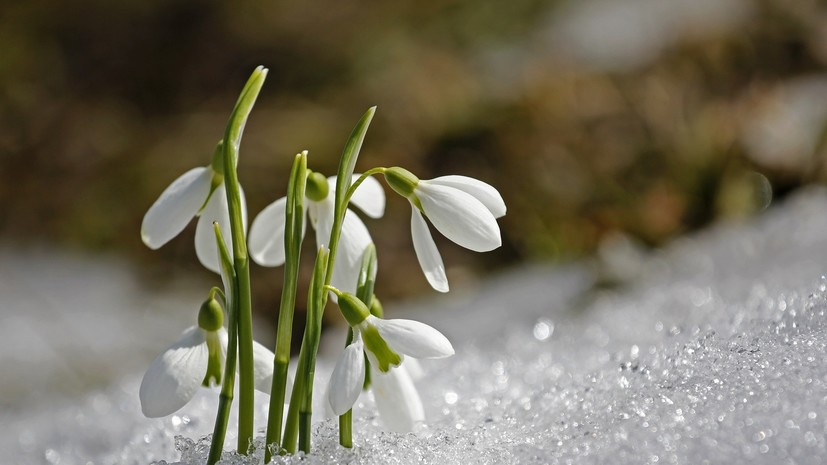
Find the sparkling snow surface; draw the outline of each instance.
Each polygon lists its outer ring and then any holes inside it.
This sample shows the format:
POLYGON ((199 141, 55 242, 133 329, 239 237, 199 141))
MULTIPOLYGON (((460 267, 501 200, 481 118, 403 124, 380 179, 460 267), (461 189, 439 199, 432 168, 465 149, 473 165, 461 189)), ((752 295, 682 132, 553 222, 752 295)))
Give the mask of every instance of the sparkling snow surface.
MULTIPOLYGON (((418 432, 404 435, 383 432, 369 394, 363 395, 355 410, 355 449, 339 448, 334 421, 320 421, 315 425, 314 451, 311 455, 281 458, 279 463, 427 463, 431 464, 506 463, 642 464, 647 463, 711 464, 822 464, 827 456, 827 284, 827 193, 821 190, 799 194, 746 224, 722 225, 680 241, 646 259, 626 285, 594 291, 593 267, 586 265, 559 268, 529 267, 492 279, 477 289, 406 305, 386 305, 390 317, 413 317, 437 326, 453 341, 458 354, 451 358, 422 364, 427 374, 418 383, 429 423, 418 432)), ((204 462, 216 404, 212 393, 204 389, 192 403, 174 416, 156 420, 141 418, 136 392, 141 369, 112 386, 71 403, 63 401, 4 411, 0 454, 6 463, 24 464, 192 464, 204 462)), ((339 338, 327 338, 326 358, 319 367, 317 391, 322 393, 339 338)), ((260 445, 252 461, 228 452, 223 463, 257 463, 262 453, 260 445)), ((259 398, 262 413, 266 396, 259 398)))

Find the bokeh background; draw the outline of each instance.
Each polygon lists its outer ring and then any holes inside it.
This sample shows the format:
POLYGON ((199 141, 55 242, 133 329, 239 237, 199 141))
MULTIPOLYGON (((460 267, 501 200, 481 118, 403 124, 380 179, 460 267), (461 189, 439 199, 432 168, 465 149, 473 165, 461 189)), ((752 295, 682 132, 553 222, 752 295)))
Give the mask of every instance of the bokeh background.
MULTIPOLYGON (((138 235, 144 212, 171 181, 191 167, 207 164, 240 89, 255 65, 265 65, 271 71, 245 132, 239 169, 252 216, 284 193, 292 154, 308 148, 313 169, 331 175, 350 129, 369 106, 378 106, 358 167, 402 165, 424 178, 447 174, 468 174, 497 186, 508 204, 508 215, 501 220, 504 247, 491 253, 475 255, 435 235, 454 290, 496 269, 537 261, 565 261, 594 254, 611 257, 616 248, 650 248, 712 222, 749 217, 798 187, 825 180, 827 97, 827 7, 815 0, 670 0, 490 1, 427 0, 386 2, 258 2, 35 0, 0 4, 0 239, 20 247, 39 244, 126 257, 137 265, 146 285, 160 289, 184 274, 212 279, 197 263, 192 244, 194 225, 156 253, 145 248, 138 235)), ((430 290, 417 270, 409 233, 409 210, 404 199, 390 198, 386 218, 367 222, 378 245, 382 274, 377 289, 385 300, 407 298, 430 290)), ((257 311, 270 312, 277 307, 282 272, 253 266, 257 311)))

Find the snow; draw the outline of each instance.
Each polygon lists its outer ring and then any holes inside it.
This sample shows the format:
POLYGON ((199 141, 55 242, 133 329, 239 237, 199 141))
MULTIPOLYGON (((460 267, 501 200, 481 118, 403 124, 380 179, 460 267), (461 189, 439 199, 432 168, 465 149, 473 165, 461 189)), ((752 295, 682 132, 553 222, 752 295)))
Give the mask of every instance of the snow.
MULTIPOLYGON (((512 463, 640 464, 645 463, 820 464, 827 455, 827 316, 827 190, 810 190, 796 195, 747 223, 720 224, 643 258, 623 286, 598 287, 593 262, 559 267, 531 265, 491 279, 476 288, 416 302, 385 306, 389 317, 413 317, 438 327, 451 339, 458 354, 448 359, 422 363, 426 377, 417 382, 429 422, 421 430, 403 436, 383 431, 368 393, 355 406, 355 449, 338 447, 335 422, 320 420, 314 425, 314 451, 308 456, 280 457, 278 463, 431 463, 435 464, 512 463)), ((136 394, 142 368, 120 374, 110 386, 67 401, 66 396, 45 397, 19 407, 3 404, 0 453, 10 464, 179 464, 204 463, 216 402, 214 393, 203 389, 189 406, 172 416, 154 421, 141 417, 136 394)), ((132 324, 128 311, 118 313, 126 322, 98 327, 113 345, 143 344, 133 357, 146 364, 152 359, 140 338, 159 339, 150 323, 132 324)), ((341 339, 328 336, 326 355, 319 365, 317 392, 322 392, 341 339)), ((88 287, 121 275, 100 271, 121 264, 85 262, 88 287)), ((127 347, 112 353, 121 362, 134 366, 127 347)), ((224 463, 251 463, 250 459, 227 452, 224 463)), ((12 318, 29 318, 17 312, 3 312, 0 327, 12 318)), ((257 424, 263 424, 266 396, 260 396, 257 424)), ((43 318, 36 321, 53 336, 60 333, 43 318)), ((10 374, 8 358, 1 358, 4 382, 10 374)), ((259 460, 263 450, 260 443, 252 462, 259 460)), ((12 309, 21 304, 13 299, 5 305, 12 309)), ((4 355, 11 347, 0 341, 4 355)), ((23 380, 49 378, 26 375, 23 380)))

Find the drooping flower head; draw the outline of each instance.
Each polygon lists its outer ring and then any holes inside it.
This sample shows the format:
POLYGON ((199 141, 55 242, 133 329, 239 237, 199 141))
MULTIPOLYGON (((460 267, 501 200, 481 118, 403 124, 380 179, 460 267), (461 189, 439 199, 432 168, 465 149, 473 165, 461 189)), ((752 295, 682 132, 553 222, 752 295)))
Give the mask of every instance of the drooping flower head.
MULTIPOLYGON (((228 335, 227 331, 223 326, 223 311, 216 299, 211 296, 201 307, 198 316, 198 324, 186 329, 178 341, 165 349, 150 365, 142 380, 139 392, 142 411, 145 416, 151 418, 162 417, 173 413, 187 404, 192 398, 200 386, 208 387, 220 384, 223 378, 223 369, 227 353, 228 335)), ((260 391, 269 394, 272 382, 272 367, 273 353, 254 340, 253 348, 255 388, 260 391)))
POLYGON ((400 367, 405 356, 430 359, 447 357, 454 354, 454 350, 447 338, 434 328, 418 321, 399 319, 384 319, 371 315, 367 306, 354 295, 333 290, 338 297, 338 303, 343 315, 353 330, 354 336, 352 343, 345 348, 331 375, 328 392, 328 400, 335 415, 341 415, 351 408, 361 392, 365 377, 365 353, 371 363, 371 368, 375 375, 371 377, 377 404, 383 414, 383 421, 391 428, 397 431, 406 431, 423 418, 421 403, 408 373, 400 367))
MULTIPOLYGON (((209 270, 218 273, 219 269, 217 248, 211 223, 218 222, 223 231, 230 231, 230 222, 224 182, 223 159, 223 144, 219 142, 210 165, 191 169, 182 175, 163 191, 144 216, 141 229, 141 236, 144 243, 153 250, 158 249, 180 233, 195 216, 199 216, 195 234, 195 248, 198 259, 209 270)), ((243 189, 241 193, 242 215, 245 226, 247 215, 243 189)), ((225 239, 228 249, 232 253, 231 239, 229 235, 225 239)))
POLYGON ((409 200, 412 206, 411 231, 416 255, 427 280, 436 291, 447 292, 449 288, 443 262, 424 219, 423 213, 444 236, 461 246, 474 251, 481 252, 490 251, 501 246, 501 235, 496 219, 506 215, 506 206, 499 192, 491 185, 470 177, 453 175, 440 177, 429 180, 421 180, 404 168, 395 167, 385 170, 385 179, 393 190, 409 200))
MULTIPOLYGON (((254 220, 250 229, 249 240, 249 250, 252 259, 262 266, 281 266, 285 261, 284 238, 286 198, 282 197, 266 207, 254 220)), ((354 292, 363 254, 372 241, 369 232, 360 218, 348 208, 344 217, 338 249, 331 282, 337 288, 354 292)), ((317 247, 327 247, 334 218, 334 193, 336 189, 336 177, 326 178, 318 172, 313 172, 308 176, 306 193, 307 213, 311 224, 316 232, 317 247)), ((384 214, 385 202, 384 191, 378 181, 372 178, 368 178, 357 188, 350 201, 371 218, 379 218, 384 214)), ((359 175, 353 174, 352 182, 357 179, 359 175)))

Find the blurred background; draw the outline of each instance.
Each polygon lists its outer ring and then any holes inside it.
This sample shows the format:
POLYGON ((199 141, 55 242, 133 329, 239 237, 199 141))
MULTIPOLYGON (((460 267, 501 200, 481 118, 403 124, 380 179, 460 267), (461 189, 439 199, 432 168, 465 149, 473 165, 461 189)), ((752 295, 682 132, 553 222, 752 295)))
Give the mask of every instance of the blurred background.
MULTIPOLYGON (((504 247, 488 254, 472 254, 435 234, 453 289, 460 289, 485 273, 527 262, 566 261, 596 254, 610 258, 617 249, 645 250, 712 222, 751 216, 799 186, 824 181, 827 113, 827 7, 815 0, 668 0, 490 1, 427 0, 388 2, 254 2, 36 0, 0 4, 0 242, 16 249, 39 245, 126 258, 135 264, 146 287, 163 290, 184 275, 216 281, 196 260, 192 244, 194 225, 158 252, 149 251, 139 240, 142 215, 168 184, 187 169, 207 164, 240 90, 250 72, 260 63, 271 70, 245 133, 239 170, 252 217, 285 192, 290 161, 297 151, 309 149, 312 169, 332 175, 350 130, 368 106, 379 105, 357 168, 402 165, 423 178, 464 173, 498 187, 510 209, 501 222, 504 247)), ((410 242, 408 205, 393 196, 382 221, 366 220, 378 246, 382 273, 377 290, 385 301, 431 292, 424 278, 410 271, 416 262, 410 242)), ((278 304, 282 270, 253 267, 256 311, 273 313, 278 304)))

